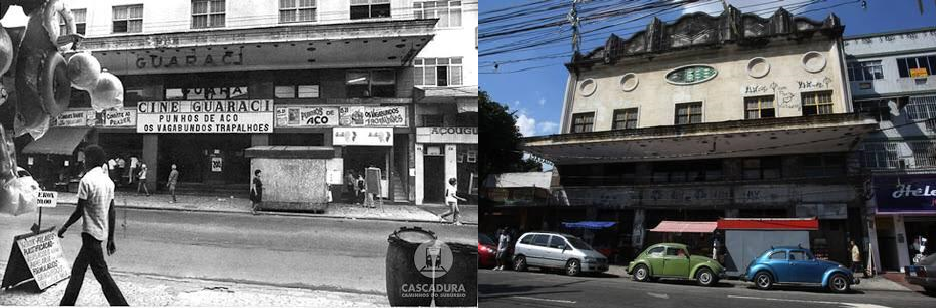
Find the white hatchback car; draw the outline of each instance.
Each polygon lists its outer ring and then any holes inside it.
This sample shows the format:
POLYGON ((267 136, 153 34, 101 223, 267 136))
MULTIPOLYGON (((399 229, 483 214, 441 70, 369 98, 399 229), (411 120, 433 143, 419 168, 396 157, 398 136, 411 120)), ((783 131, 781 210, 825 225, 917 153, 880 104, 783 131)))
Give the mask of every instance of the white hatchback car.
POLYGON ((515 247, 514 256, 514 270, 519 271, 525 271, 528 266, 563 269, 567 275, 573 276, 583 273, 600 273, 608 271, 608 260, 604 255, 596 251, 589 245, 577 237, 566 234, 551 232, 528 232, 521 236, 515 247))

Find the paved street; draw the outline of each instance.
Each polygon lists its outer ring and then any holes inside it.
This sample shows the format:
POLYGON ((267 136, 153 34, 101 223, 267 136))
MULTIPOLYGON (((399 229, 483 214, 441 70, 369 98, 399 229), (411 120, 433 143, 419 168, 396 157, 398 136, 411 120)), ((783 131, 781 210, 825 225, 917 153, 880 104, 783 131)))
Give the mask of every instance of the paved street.
POLYGON ((479 302, 480 306, 499 307, 716 307, 775 307, 779 308, 802 307, 936 307, 936 299, 916 292, 904 291, 857 291, 851 294, 832 294, 821 290, 806 288, 789 288, 767 291, 756 290, 753 286, 735 281, 721 282, 718 286, 708 288, 697 286, 694 282, 665 280, 655 283, 639 283, 627 278, 609 275, 597 277, 570 277, 552 273, 541 273, 537 271, 519 273, 510 271, 500 272, 479 270, 479 302))
MULTIPOLYGON (((434 231, 443 240, 476 244, 476 227, 380 221, 219 213, 118 209, 117 253, 107 259, 111 270, 119 273, 140 274, 313 289, 373 294, 385 294, 385 258, 388 234, 403 226, 417 226, 434 231)), ((33 213, 15 217, 0 217, 0 263, 6 263, 14 235, 28 232, 38 215, 33 213)), ((80 246, 81 221, 71 227, 62 242, 66 259, 72 262, 80 246)), ((60 226, 74 209, 70 205, 43 211, 43 227, 60 226)))

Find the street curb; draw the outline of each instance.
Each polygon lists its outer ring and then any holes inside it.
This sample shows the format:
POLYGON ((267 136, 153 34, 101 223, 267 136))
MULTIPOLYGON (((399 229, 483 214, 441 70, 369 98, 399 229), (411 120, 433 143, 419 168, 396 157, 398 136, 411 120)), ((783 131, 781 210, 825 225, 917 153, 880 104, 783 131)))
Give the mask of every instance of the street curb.
MULTIPOLYGON (((270 211, 260 211, 255 214, 248 211, 235 211, 213 210, 188 209, 180 208, 164 208, 156 207, 134 206, 118 206, 118 208, 126 208, 146 210, 164 210, 182 212, 224 213, 231 214, 262 215, 276 216, 303 217, 334 219, 360 220, 375 221, 390 221, 397 222, 420 223, 436 223, 442 225, 451 225, 451 223, 445 223, 434 220, 415 220, 386 218, 360 217, 352 217, 332 215, 301 213, 282 212, 270 211)), ((66 202, 60 202, 59 205, 65 205, 76 206, 76 203, 66 202)), ((463 223, 463 225, 478 226, 478 222, 470 223, 463 223)))

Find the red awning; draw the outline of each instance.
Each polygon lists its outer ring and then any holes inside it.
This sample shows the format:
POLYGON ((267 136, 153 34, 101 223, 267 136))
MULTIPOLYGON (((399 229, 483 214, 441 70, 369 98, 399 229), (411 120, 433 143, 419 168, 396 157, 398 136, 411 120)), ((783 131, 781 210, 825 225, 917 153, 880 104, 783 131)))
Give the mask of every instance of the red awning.
POLYGON ((679 221, 662 221, 654 228, 649 231, 656 232, 691 233, 712 233, 716 228, 718 223, 716 222, 679 221))
POLYGON ((815 218, 804 218, 800 219, 792 218, 764 218, 760 219, 752 218, 722 218, 717 223, 717 228, 724 230, 740 230, 744 229, 763 230, 818 230, 818 220, 815 218))

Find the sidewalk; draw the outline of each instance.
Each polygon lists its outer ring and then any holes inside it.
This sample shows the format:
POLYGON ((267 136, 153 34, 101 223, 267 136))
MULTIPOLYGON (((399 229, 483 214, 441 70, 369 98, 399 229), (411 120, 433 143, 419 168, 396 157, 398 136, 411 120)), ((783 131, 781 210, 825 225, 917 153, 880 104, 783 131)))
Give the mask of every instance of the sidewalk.
MULTIPOLYGON (((479 220, 478 215, 478 205, 469 205, 458 205, 460 211, 459 214, 459 219, 462 223, 469 224, 478 224, 479 220)), ((448 211, 450 206, 442 204, 424 204, 416 206, 423 210, 436 215, 436 221, 438 221, 438 216, 448 211)), ((450 216, 445 219, 452 219, 450 216)))
MULTIPOLYGON (((304 289, 192 279, 184 279, 113 272, 111 273, 128 302, 132 306, 290 306, 323 307, 379 307, 389 305, 385 295, 312 290, 304 289)), ((31 290, 20 288, 0 291, 0 306, 57 306, 64 293, 68 280, 66 279, 50 287, 43 292, 35 293, 31 290)), ((76 303, 77 306, 104 306, 108 304, 97 281, 89 270, 86 274, 83 286, 76 303)))
MULTIPOLYGON (((230 196, 215 196, 177 195, 178 203, 171 203, 171 196, 167 194, 153 194, 149 196, 117 191, 114 204, 118 207, 167 210, 243 213, 251 213, 251 200, 244 198, 237 198, 230 196)), ((417 222, 441 222, 435 212, 435 207, 424 208, 411 205, 385 204, 382 209, 366 208, 359 205, 354 205, 339 203, 330 203, 323 214, 294 213, 278 212, 260 212, 264 215, 296 215, 318 217, 383 220, 417 222)), ((77 194, 68 192, 58 192, 58 204, 77 205, 77 194)), ((477 225, 477 205, 471 211, 462 206, 463 213, 469 213, 462 216, 477 225)), ((446 209, 442 209, 437 212, 442 213, 446 209)))

